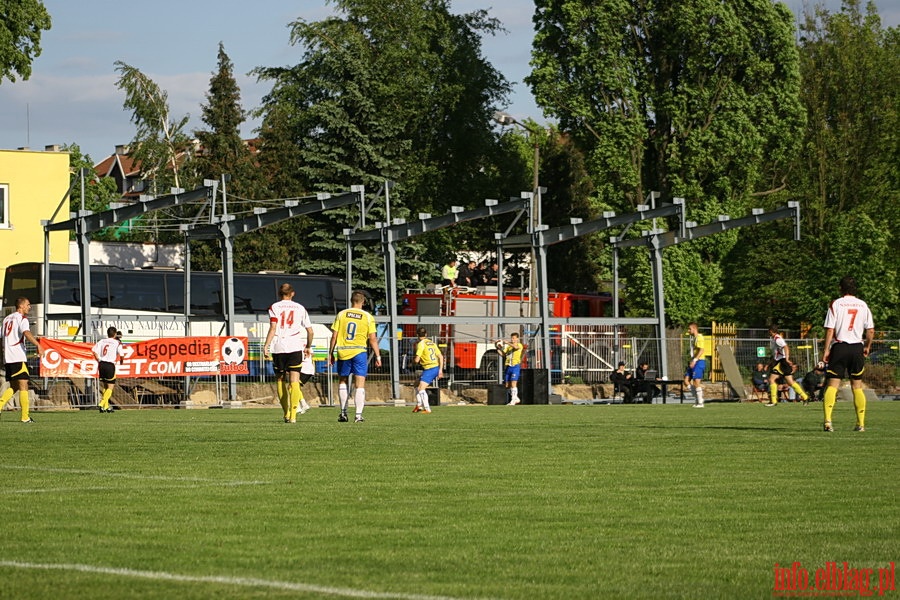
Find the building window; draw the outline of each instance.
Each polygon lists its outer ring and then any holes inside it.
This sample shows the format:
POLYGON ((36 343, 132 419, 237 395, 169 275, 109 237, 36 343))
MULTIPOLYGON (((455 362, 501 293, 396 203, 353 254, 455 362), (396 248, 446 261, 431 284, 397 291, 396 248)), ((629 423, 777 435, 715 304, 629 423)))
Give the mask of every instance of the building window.
POLYGON ((10 228, 9 217, 9 186, 6 184, 0 184, 0 228, 10 228))

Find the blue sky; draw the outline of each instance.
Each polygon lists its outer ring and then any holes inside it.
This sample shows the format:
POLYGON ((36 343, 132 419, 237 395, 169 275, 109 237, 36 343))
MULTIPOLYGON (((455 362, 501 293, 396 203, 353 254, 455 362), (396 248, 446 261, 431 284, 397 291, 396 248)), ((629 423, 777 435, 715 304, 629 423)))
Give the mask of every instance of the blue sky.
MULTIPOLYGON (((53 28, 42 35, 43 54, 34 62, 30 80, 0 83, 0 148, 11 149, 26 146, 37 150, 51 144, 76 143, 97 162, 114 151, 117 144, 127 144, 135 132, 128 113, 122 107, 124 96, 115 86, 114 61, 121 60, 141 70, 168 92, 173 116, 191 115, 190 129, 201 128, 200 113, 215 65, 220 40, 234 64, 245 110, 255 108, 267 89, 246 74, 256 66, 290 65, 299 62, 300 50, 288 44, 288 24, 296 19, 317 20, 331 12, 325 0, 274 1, 270 0, 155 0, 151 2, 124 2, 109 0, 43 0, 53 20, 53 28)), ((508 34, 484 40, 484 54, 515 86, 509 107, 499 107, 522 119, 544 120, 522 80, 529 70, 533 4, 531 0, 451 0, 454 12, 466 12, 485 7, 502 22, 508 34)), ((900 0, 876 0, 885 27, 900 24, 900 0)), ((258 122, 248 122, 241 134, 250 138, 258 122)), ((823 0, 829 10, 839 10, 841 0, 823 0)), ((797 13, 805 0, 787 0, 787 4, 797 13)))

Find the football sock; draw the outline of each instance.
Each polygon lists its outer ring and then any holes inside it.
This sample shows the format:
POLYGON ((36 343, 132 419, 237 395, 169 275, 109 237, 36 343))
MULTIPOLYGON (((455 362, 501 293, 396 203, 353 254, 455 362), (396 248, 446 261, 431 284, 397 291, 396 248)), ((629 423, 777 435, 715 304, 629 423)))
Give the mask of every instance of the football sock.
POLYGON ((279 378, 276 382, 278 398, 281 405, 283 409, 284 418, 290 418, 289 410, 290 408, 289 403, 289 399, 286 387, 283 379, 279 378))
POLYGON ((825 422, 831 422, 833 409, 836 403, 836 399, 838 391, 837 387, 828 386, 825 391, 823 400, 824 418, 825 422))
POLYGON ((365 388, 356 388, 354 396, 354 403, 357 417, 362 415, 365 403, 365 388))
POLYGON ((348 385, 342 382, 339 386, 338 392, 341 408, 341 413, 346 413, 348 404, 348 385))
POLYGON ((423 407, 426 410, 430 410, 430 407, 428 399, 428 395, 426 390, 423 390, 420 392, 422 401, 423 407))
POLYGON ((4 410, 3 409, 7 403, 12 397, 14 393, 13 387, 8 387, 3 393, 0 397, 0 410, 4 410))
POLYGON ((299 382, 290 382, 290 418, 295 418, 296 414, 299 404, 301 396, 302 396, 299 382))
POLYGON ((854 408, 855 408, 857 420, 857 425, 860 427, 864 427, 866 405, 867 401, 863 389, 853 389, 854 408))
POLYGON ((111 397, 113 392, 113 388, 109 387, 104 390, 101 400, 100 405, 101 409, 107 409, 109 406, 109 401, 111 397))
POLYGON ((697 387, 696 389, 695 387, 695 395, 697 402, 697 404, 702 406, 704 403, 703 392, 702 388, 697 387))
POLYGON ((427 398, 427 393, 423 390, 421 390, 416 392, 416 405, 420 407, 424 407, 424 403, 423 396, 426 400, 427 398))
POLYGON ((770 399, 770 403, 774 404, 778 404, 778 386, 777 382, 771 384, 769 389, 770 399))
POLYGON ((518 391, 517 387, 514 387, 510 388, 510 401, 513 402, 517 402, 518 400, 518 391))
POLYGON ((809 397, 798 382, 795 381, 791 387, 804 402, 808 401, 809 397))
POLYGON ((29 414, 29 393, 27 389, 25 390, 19 390, 19 400, 21 407, 21 421, 28 421, 30 417, 29 414))

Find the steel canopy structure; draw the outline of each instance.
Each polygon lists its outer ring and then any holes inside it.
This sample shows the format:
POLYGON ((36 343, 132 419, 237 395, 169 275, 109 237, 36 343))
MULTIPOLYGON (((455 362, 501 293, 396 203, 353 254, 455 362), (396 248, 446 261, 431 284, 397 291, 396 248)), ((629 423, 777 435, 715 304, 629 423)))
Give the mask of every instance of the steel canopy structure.
POLYGON ((385 267, 385 293, 388 306, 391 350, 390 354, 391 366, 392 395, 395 400, 400 399, 399 365, 399 345, 396 333, 398 324, 410 322, 415 323, 420 321, 403 319, 398 316, 396 289, 396 243, 410 238, 467 221, 516 212, 523 212, 531 208, 531 197, 513 198, 503 203, 493 199, 487 199, 483 207, 467 210, 462 207, 453 206, 448 214, 436 217, 426 213, 420 213, 417 221, 408 223, 400 218, 389 224, 377 222, 372 230, 362 231, 344 230, 348 248, 351 241, 381 241, 385 267))
MULTIPOLYGON (((211 215, 209 224, 199 226, 183 224, 179 226, 185 238, 185 290, 184 315, 170 315, 172 319, 183 320, 187 332, 191 320, 190 307, 190 241, 219 239, 220 243, 223 278, 223 310, 227 335, 233 335, 236 320, 233 282, 233 238, 294 217, 316 213, 359 202, 362 206, 364 195, 364 186, 353 186, 352 191, 335 195, 321 193, 300 199, 308 201, 289 200, 276 209, 255 208, 250 216, 241 218, 226 212, 218 216, 211 215)), ((85 210, 79 210, 73 218, 56 223, 42 221, 46 239, 51 231, 74 230, 79 249, 82 330, 86 336, 91 316, 90 269, 89 243, 91 234, 108 227, 154 211, 203 200, 213 205, 219 181, 205 180, 203 186, 189 192, 174 189, 172 194, 152 199, 142 199, 137 202, 96 213, 85 210)), ((236 379, 232 374, 229 378, 229 400, 236 400, 236 379)), ((160 316, 127 315, 132 320, 160 320, 160 316)), ((49 289, 48 253, 45 248, 45 289, 49 289)), ((44 294, 44 320, 51 316, 66 317, 70 315, 48 315, 48 295, 44 294)), ((109 318, 123 318, 118 315, 105 315, 109 318)))
MULTIPOLYGON (((658 208, 652 208, 647 205, 639 205, 636 212, 617 216, 614 212, 605 212, 600 218, 585 222, 580 219, 573 219, 569 225, 550 228, 542 225, 531 234, 509 237, 499 242, 504 247, 522 247, 529 246, 535 249, 538 259, 538 290, 539 314, 541 319, 542 347, 545 369, 549 370, 550 345, 549 328, 550 323, 547 274, 547 247, 556 244, 620 226, 628 226, 644 220, 667 217, 678 217, 679 229, 683 234, 686 221, 684 199, 675 197, 672 203, 658 208)), ((616 307, 615 324, 648 324, 647 319, 619 320, 616 307)), ((617 305, 617 290, 614 290, 614 305, 617 305)), ((660 357, 665 359, 664 348, 660 357)), ((598 319, 590 319, 591 323, 596 323, 598 319)))
MULTIPOLYGON (((505 323, 538 324, 541 333, 542 369, 550 370, 550 326, 559 324, 636 325, 655 325, 661 335, 666 330, 662 270, 662 252, 664 248, 728 230, 786 218, 794 218, 794 239, 800 239, 799 202, 790 202, 787 206, 768 212, 754 208, 750 216, 734 219, 722 214, 715 222, 700 225, 686 220, 684 199, 676 198, 658 207, 639 205, 635 212, 619 215, 607 211, 599 218, 588 221, 573 218, 569 225, 551 228, 529 219, 527 234, 508 236, 519 219, 528 212, 539 214, 540 193, 526 192, 505 202, 487 199, 482 207, 471 209, 453 206, 446 215, 436 216, 422 212, 415 221, 390 220, 388 207, 388 222, 377 222, 373 229, 360 230, 365 224, 365 187, 353 186, 350 191, 334 195, 322 194, 286 201, 276 209, 254 209, 252 215, 243 217, 225 212, 211 216, 208 224, 179 226, 185 241, 185 314, 166 317, 184 320, 187 333, 190 319, 190 241, 195 240, 219 240, 223 277, 225 333, 233 336, 236 320, 233 281, 234 238, 295 217, 317 213, 358 203, 361 211, 357 229, 345 229, 347 286, 348 299, 352 289, 352 242, 380 242, 384 261, 384 276, 390 332, 392 393, 395 400, 400 398, 398 324, 457 324, 470 322, 467 317, 399 316, 398 309, 396 262, 397 245, 408 239, 467 221, 518 213, 505 233, 495 233, 501 272, 504 249, 531 248, 536 258, 538 316, 505 317, 502 300, 500 317, 483 317, 485 323, 501 325, 505 323), (550 315, 547 267, 548 246, 623 226, 624 231, 609 240, 613 248, 615 277, 618 281, 618 252, 625 248, 645 246, 649 249, 653 281, 655 314, 653 318, 619 319, 617 289, 613 290, 615 311, 612 318, 558 318, 550 315), (634 239, 623 239, 632 224, 656 218, 675 218, 678 224, 673 231, 653 229, 634 239)), ((203 186, 191 191, 175 190, 168 195, 94 213, 83 209, 64 222, 41 221, 47 240, 51 231, 74 230, 79 249, 82 332, 87 335, 91 317, 89 240, 92 233, 154 211, 199 201, 209 202, 213 208, 219 182, 206 180, 203 186)), ((660 341, 661 375, 668 376, 665 344, 660 341)), ((232 375, 229 387, 229 397, 236 400, 236 383, 232 375)), ((47 315, 49 298, 45 295, 45 317, 69 317, 74 315, 47 315)), ((499 282, 498 297, 503 298, 503 284, 499 282)), ((45 248, 45 268, 50 260, 45 248)))
MULTIPOLYGON (((686 227, 679 231, 665 231, 657 229, 645 232, 641 238, 628 239, 610 238, 615 254, 622 248, 646 246, 650 253, 656 314, 656 318, 661 332, 665 331, 665 315, 664 290, 662 274, 662 250, 668 247, 732 229, 764 223, 787 218, 794 218, 794 241, 800 241, 800 208, 798 202, 788 202, 786 206, 767 212, 759 208, 752 209, 750 216, 734 219, 727 215, 720 215, 716 221, 699 226, 694 222, 687 222, 686 227)), ((661 344, 661 367, 663 376, 668 376, 665 344, 661 344)))

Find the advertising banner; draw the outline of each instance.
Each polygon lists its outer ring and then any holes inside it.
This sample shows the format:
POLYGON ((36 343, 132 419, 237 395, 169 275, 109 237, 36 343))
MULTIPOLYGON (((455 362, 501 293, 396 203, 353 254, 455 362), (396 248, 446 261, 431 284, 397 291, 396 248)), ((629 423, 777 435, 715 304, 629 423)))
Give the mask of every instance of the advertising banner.
MULTIPOLYGON (((116 364, 117 378, 143 378, 218 375, 248 375, 249 371, 246 361, 248 354, 247 337, 183 337, 161 338, 139 342, 124 344, 122 361, 116 364)), ((54 339, 45 337, 39 341, 45 350, 40 366, 40 377, 93 378, 98 377, 98 364, 92 353, 92 344, 54 339)))

